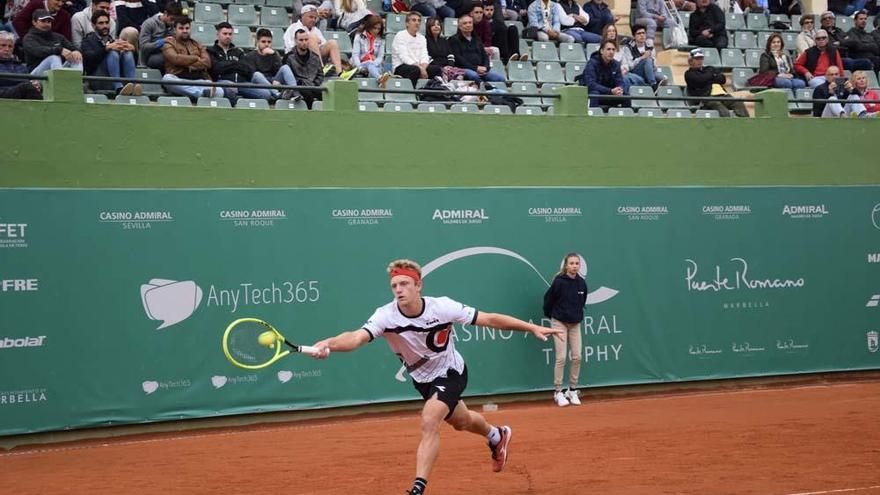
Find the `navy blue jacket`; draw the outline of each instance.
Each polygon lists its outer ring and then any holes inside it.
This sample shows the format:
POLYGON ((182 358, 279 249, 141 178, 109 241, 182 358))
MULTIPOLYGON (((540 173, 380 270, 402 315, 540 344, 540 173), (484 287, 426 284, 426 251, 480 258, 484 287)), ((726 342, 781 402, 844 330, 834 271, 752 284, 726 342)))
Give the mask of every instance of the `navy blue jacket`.
POLYGON ((584 306, 586 302, 588 290, 585 280, 578 274, 573 278, 563 274, 556 276, 544 296, 543 312, 546 317, 567 323, 580 323, 584 318, 584 306))
POLYGON ((611 94, 611 90, 616 87, 624 88, 624 83, 619 61, 613 60, 608 65, 602 61, 600 52, 598 51, 593 53, 588 61, 580 78, 580 84, 588 87, 588 94, 611 94))
POLYGON ((582 9, 588 14, 590 19, 585 29, 598 35, 602 35, 604 27, 614 22, 614 17, 607 5, 608 4, 602 3, 601 5, 589 0, 583 4, 582 9))

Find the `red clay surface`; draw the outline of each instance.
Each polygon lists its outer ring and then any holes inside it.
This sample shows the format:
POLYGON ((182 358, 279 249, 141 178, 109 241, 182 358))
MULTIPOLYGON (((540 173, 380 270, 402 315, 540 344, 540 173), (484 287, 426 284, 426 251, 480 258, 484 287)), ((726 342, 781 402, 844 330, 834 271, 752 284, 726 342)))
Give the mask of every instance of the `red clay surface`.
MULTIPOLYGON (((590 400, 580 407, 557 408, 549 399, 545 403, 501 404, 499 411, 485 414, 494 423, 511 425, 514 432, 508 465, 501 474, 493 474, 483 438, 444 427, 440 455, 428 486, 428 494, 764 494, 825 493, 880 494, 880 381, 856 382, 590 400)), ((0 494, 63 494, 243 493, 254 494, 403 494, 413 478, 419 423, 417 413, 403 413, 242 428, 144 436, 17 449, 0 455, 0 494)))

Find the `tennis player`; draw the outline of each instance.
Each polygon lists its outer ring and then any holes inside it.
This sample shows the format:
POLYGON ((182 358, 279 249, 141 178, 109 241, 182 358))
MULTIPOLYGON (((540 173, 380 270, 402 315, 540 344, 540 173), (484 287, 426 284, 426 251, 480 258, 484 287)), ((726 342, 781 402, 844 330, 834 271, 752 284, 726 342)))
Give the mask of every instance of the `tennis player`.
POLYGON ((528 332, 545 342, 548 336, 562 331, 532 324, 504 314, 479 312, 475 309, 445 297, 422 297, 421 267, 414 261, 402 259, 389 263, 388 270, 394 300, 376 310, 362 328, 314 343, 320 352, 314 357, 324 359, 332 352, 352 351, 379 337, 384 337, 408 371, 415 387, 425 400, 421 416, 421 440, 417 451, 416 476, 409 495, 424 495, 431 471, 439 451, 440 441, 440 426, 444 420, 457 430, 464 430, 487 438, 491 454, 493 472, 501 472, 507 460, 512 433, 510 426, 491 426, 480 413, 469 410, 461 398, 467 384, 468 372, 462 356, 456 351, 451 334, 453 323, 477 325, 528 332))

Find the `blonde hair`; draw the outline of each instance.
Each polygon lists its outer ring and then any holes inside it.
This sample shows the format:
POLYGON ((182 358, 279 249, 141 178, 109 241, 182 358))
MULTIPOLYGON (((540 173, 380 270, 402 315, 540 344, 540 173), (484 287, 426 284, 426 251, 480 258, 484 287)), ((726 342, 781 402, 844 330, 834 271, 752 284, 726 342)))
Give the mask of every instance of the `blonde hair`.
POLYGON ((419 275, 420 278, 422 274, 421 270, 421 266, 417 262, 407 259, 398 259, 389 263, 386 271, 390 274, 392 270, 400 268, 404 268, 409 269, 416 271, 419 275))
POLYGON ((856 79, 861 76, 861 77, 865 77, 867 80, 867 75, 865 71, 859 70, 855 70, 857 71, 853 71, 851 75, 849 80, 851 84, 852 84, 854 88, 856 84, 856 79))
POLYGON ((567 262, 570 258, 575 257, 580 258, 579 254, 575 252, 571 252, 567 254, 566 254, 564 258, 564 260, 560 269, 556 274, 555 276, 558 276, 566 274, 566 268, 567 262))

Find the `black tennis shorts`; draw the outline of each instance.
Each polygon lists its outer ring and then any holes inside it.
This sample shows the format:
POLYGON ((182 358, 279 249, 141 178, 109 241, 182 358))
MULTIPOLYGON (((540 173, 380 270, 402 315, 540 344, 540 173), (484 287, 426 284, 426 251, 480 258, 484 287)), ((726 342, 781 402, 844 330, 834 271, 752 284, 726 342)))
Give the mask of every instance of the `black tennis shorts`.
POLYGON ((467 367, 465 366, 461 375, 453 369, 448 369, 446 377, 439 377, 432 381, 425 383, 421 383, 413 381, 415 387, 426 401, 436 393, 439 400, 448 406, 449 412, 444 419, 448 419, 453 413, 467 385, 468 377, 467 367))

